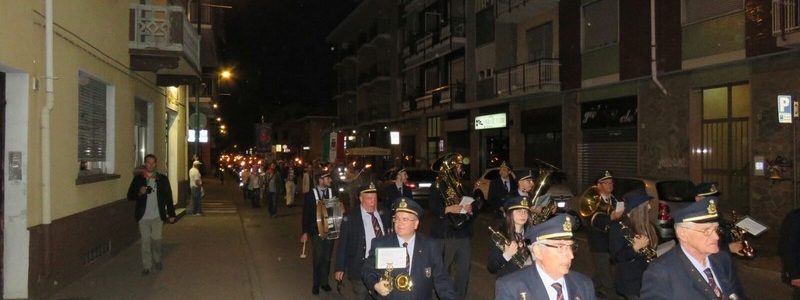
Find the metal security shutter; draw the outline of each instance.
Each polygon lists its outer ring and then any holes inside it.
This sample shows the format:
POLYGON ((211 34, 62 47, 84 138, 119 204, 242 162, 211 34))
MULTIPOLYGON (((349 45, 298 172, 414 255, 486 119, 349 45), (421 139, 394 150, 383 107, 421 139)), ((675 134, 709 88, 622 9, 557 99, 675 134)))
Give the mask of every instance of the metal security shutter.
POLYGON ((609 142, 607 143, 583 143, 578 145, 578 175, 580 182, 580 189, 582 190, 590 186, 597 175, 604 170, 610 170, 614 176, 619 176, 624 177, 637 175, 638 164, 637 157, 637 142, 609 142))
POLYGON ((684 0, 685 8, 686 23, 692 23, 708 19, 743 9, 743 0, 684 0))
POLYGON ((106 141, 107 137, 106 128, 106 91, 107 87, 104 83, 90 77, 83 73, 79 73, 79 101, 78 146, 78 159, 82 161, 104 161, 106 158, 106 141))

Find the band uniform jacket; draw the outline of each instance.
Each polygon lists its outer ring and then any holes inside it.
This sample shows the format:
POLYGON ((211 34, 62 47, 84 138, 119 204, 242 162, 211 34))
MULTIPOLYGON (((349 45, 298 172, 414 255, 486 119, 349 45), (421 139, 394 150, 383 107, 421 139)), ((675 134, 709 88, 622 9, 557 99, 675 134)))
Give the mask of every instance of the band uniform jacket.
POLYGON ((384 199, 381 199, 381 206, 388 211, 391 211, 392 204, 396 199, 402 197, 400 196, 409 198, 413 200, 413 194, 411 189, 407 186, 403 186, 402 190, 403 192, 401 196, 400 192, 395 183, 396 182, 392 182, 387 186, 386 186, 383 193, 384 199))
POLYGON ((516 180, 509 176, 508 180, 511 189, 507 190, 501 178, 499 177, 491 181, 489 187, 488 198, 489 206, 493 211, 502 208, 505 200, 508 196, 518 196, 518 186, 516 180))
MULTIPOLYGON (((613 222, 610 217, 606 212, 601 212, 597 211, 589 218, 588 242, 591 252, 609 252, 608 228, 613 222)), ((608 200, 610 203, 612 211, 615 208, 618 200, 612 193, 608 200)))
MULTIPOLYGON (((456 299, 456 294, 443 263, 441 251, 431 239, 417 232, 410 274, 413 285, 412 291, 400 292, 395 288, 387 297, 382 297, 374 290, 374 286, 386 270, 375 268, 375 249, 383 247, 401 247, 396 235, 393 233, 373 240, 368 258, 362 270, 363 281, 374 297, 378 299, 406 299, 410 300, 431 299, 434 288, 439 299, 443 300, 456 299)), ((402 267, 392 271, 392 277, 396 276, 405 271, 402 267)))
MULTIPOLYGON (((361 214, 360 206, 348 212, 342 221, 339 242, 337 247, 335 265, 335 272, 345 271, 348 279, 361 279, 361 272, 363 265, 366 260, 365 256, 367 252, 363 220, 361 214)), ((382 209, 378 209, 376 217, 380 219, 383 225, 384 235, 387 235, 392 229, 392 224, 388 212, 382 209)))
MULTIPOLYGON (((643 275, 640 299, 673 299, 677 300, 690 299, 717 299, 706 278, 702 271, 696 270, 678 244, 675 247, 651 263, 643 275)), ((710 265, 714 272, 716 282, 724 294, 722 299, 747 299, 733 267, 730 255, 726 252, 721 251, 709 256, 710 265)))
MULTIPOLYGON (((324 198, 322 193, 316 188, 312 188, 305 196, 302 219, 302 232, 311 235, 318 235, 319 233, 317 228, 316 217, 316 211, 317 201, 316 194, 319 193, 320 200, 324 198)), ((328 188, 329 193, 329 197, 336 197, 337 195, 333 188, 328 188)))
MULTIPOLYGON (((159 173, 155 173, 156 179, 156 189, 159 214, 162 221, 166 221, 167 219, 176 217, 173 201, 172 192, 168 178, 164 175, 159 173)), ((137 222, 142 218, 145 212, 147 203, 147 194, 141 196, 139 193, 140 188, 147 185, 147 179, 141 175, 135 175, 129 187, 127 194, 127 199, 136 202, 135 212, 134 216, 137 222)))
MULTIPOLYGON (((498 279, 496 284, 495 297, 496 300, 516 300, 523 299, 520 293, 526 293, 526 299, 549 299, 546 288, 540 277, 535 265, 530 265, 518 271, 498 279)), ((594 286, 591 279, 584 275, 574 271, 572 271, 564 276, 569 300, 596 300, 594 286)))
POLYGON ((625 232, 620 222, 616 221, 609 226, 609 252, 611 261, 616 267, 614 274, 614 287, 621 293, 625 295, 639 295, 642 281, 642 275, 648 265, 644 256, 634 250, 632 246, 625 237, 625 232))

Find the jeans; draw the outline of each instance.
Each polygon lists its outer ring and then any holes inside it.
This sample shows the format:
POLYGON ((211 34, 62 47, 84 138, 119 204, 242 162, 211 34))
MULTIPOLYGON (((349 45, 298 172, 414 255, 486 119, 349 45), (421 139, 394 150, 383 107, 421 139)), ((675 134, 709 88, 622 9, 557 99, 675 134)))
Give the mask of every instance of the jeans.
POLYGON ((197 187, 192 187, 191 189, 192 205, 192 214, 199 214, 203 213, 201 202, 202 195, 201 188, 197 187))
POLYGON ((251 201, 251 205, 253 208, 257 208, 261 206, 260 201, 259 191, 258 189, 252 190, 248 189, 247 192, 248 197, 251 201))
POLYGON ((141 236, 141 248, 143 268, 146 270, 150 270, 154 262, 157 264, 161 262, 161 246, 163 222, 159 217, 154 219, 141 219, 138 223, 141 236))
POLYGON ((274 216, 277 212, 276 196, 276 192, 267 192, 266 195, 266 200, 268 208, 269 214, 274 216))
POLYGON ((443 258, 444 266, 454 283, 454 289, 458 299, 465 299, 468 287, 471 262, 471 247, 470 238, 446 238, 436 240, 438 245, 443 251, 443 258))
POLYGON ((325 240, 316 235, 312 235, 311 239, 312 243, 313 275, 313 287, 318 287, 321 285, 328 285, 331 261, 331 258, 334 240, 325 240))

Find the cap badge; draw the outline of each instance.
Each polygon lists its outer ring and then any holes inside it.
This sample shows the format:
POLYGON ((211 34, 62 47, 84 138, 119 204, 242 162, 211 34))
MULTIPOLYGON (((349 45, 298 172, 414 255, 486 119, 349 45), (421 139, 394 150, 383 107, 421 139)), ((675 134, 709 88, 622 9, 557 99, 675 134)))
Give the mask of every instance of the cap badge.
POLYGON ((717 208, 714 200, 710 200, 707 209, 708 214, 717 214, 717 208))
POLYGON ((399 204, 399 208, 407 208, 407 204, 405 199, 401 199, 401 202, 399 204))
POLYGON ((568 216, 567 218, 566 216, 565 221, 562 227, 562 228, 564 231, 568 231, 571 232, 572 230, 572 225, 571 220, 568 216))
POLYGON ((529 206, 527 197, 523 197, 521 203, 520 201, 520 205, 527 206, 529 206))
POLYGON ((369 186, 369 189, 374 190, 376 188, 374 184, 374 182, 371 182, 369 186))
POLYGON ((611 173, 609 172, 611 171, 606 170, 605 172, 604 170, 604 176, 602 177, 612 177, 611 173))

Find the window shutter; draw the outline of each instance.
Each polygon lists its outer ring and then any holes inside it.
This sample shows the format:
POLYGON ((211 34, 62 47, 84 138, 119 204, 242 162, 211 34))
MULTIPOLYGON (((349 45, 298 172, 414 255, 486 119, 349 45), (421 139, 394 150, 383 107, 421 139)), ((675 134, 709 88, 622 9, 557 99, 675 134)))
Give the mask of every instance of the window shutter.
POLYGON ((106 84, 81 73, 79 76, 79 100, 78 145, 78 159, 84 161, 104 161, 106 157, 106 84))

